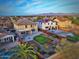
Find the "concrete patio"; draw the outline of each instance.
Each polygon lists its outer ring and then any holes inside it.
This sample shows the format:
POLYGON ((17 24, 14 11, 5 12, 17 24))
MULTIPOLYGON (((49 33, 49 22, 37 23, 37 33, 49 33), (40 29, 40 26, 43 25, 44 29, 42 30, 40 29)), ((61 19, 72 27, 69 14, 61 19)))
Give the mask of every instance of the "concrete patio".
POLYGON ((42 32, 36 32, 30 35, 25 36, 27 35, 25 35, 24 38, 25 41, 32 41, 35 36, 42 34, 42 32))

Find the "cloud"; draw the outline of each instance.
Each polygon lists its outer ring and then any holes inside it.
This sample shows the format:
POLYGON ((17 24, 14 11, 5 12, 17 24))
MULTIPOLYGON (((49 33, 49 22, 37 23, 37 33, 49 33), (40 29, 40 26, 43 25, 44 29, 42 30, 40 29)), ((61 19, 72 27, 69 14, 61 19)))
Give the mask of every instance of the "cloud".
POLYGON ((30 4, 27 4, 26 7, 29 8, 33 7, 33 6, 42 4, 42 1, 37 1, 30 4))
POLYGON ((55 12, 53 13, 57 12, 60 13, 61 12, 65 12, 63 13, 67 12, 71 12, 69 13, 74 12, 72 13, 78 12, 79 13, 78 9, 79 11, 79 0, 5 0, 3 3, 3 0, 0 0, 0 14, 1 12, 0 16, 1 14, 5 14, 8 15, 6 14, 13 15, 18 15, 16 14, 20 15, 24 15, 22 14, 26 15, 33 14, 46 13, 55 12), (2 3, 1 4, 1 2, 2 2, 2 3))

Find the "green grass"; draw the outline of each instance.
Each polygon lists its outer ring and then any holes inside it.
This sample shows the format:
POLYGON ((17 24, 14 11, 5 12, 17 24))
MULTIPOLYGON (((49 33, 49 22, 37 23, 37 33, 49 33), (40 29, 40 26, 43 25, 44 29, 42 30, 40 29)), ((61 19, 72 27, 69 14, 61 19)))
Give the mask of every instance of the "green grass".
POLYGON ((57 35, 52 35, 52 38, 57 38, 57 35))
POLYGON ((67 16, 65 17, 71 20, 73 24, 75 24, 79 25, 79 17, 75 16, 67 16))
POLYGON ((79 25, 79 16, 65 16, 63 17, 67 18, 72 21, 73 24, 79 25))
POLYGON ((43 35, 39 35, 34 38, 34 39, 41 44, 45 44, 48 40, 48 38, 43 35))

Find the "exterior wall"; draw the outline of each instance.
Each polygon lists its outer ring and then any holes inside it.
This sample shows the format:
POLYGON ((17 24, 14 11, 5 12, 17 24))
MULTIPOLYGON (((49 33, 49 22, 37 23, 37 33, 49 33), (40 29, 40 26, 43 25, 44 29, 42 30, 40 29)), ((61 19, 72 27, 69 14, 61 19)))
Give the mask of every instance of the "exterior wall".
POLYGON ((38 30, 38 26, 36 25, 38 24, 34 25, 34 28, 37 32, 38 30))
POLYGON ((9 20, 7 20, 3 21, 5 20, 0 20, 0 28, 13 28, 13 23, 9 20))
POLYGON ((32 31, 32 29, 35 29, 35 31, 38 31, 38 26, 36 25, 27 25, 27 27, 24 25, 18 25, 14 24, 14 28, 18 31, 32 31))
POLYGON ((60 21, 57 19, 54 20, 58 22, 57 23, 60 29, 61 28, 66 29, 72 27, 72 25, 71 21, 60 21))
POLYGON ((41 28, 42 28, 42 23, 40 22, 36 22, 38 27, 41 28))
POLYGON ((5 38, 8 43, 10 40, 12 40, 14 42, 15 41, 14 36, 15 35, 7 35, 5 36, 1 38, 0 37, 0 42, 3 42, 4 44, 5 40, 5 38), (11 39, 9 39, 9 38, 13 38, 11 39), (7 37, 8 39, 7 41, 7 37))
POLYGON ((26 30, 24 25, 18 25, 14 24, 14 27, 17 31, 26 30))
POLYGON ((72 27, 71 32, 75 33, 75 34, 79 35, 79 25, 73 24, 72 27))
POLYGON ((59 27, 62 27, 67 28, 71 26, 71 23, 67 21, 65 22, 60 22, 58 23, 59 27))

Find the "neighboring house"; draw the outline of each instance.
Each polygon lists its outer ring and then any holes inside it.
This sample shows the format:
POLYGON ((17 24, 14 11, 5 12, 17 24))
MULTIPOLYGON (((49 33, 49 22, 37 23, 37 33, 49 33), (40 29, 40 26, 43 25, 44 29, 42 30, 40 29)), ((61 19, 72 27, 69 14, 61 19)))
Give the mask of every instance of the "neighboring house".
POLYGON ((31 34, 38 31, 38 27, 37 24, 31 21, 26 18, 21 18, 23 19, 20 19, 15 22, 14 23, 14 27, 16 31, 20 34, 27 35, 27 34, 31 34))
POLYGON ((14 36, 15 37, 13 34, 5 32, 5 31, 0 29, 0 43, 3 43, 12 42, 10 41, 14 42, 15 40, 14 36))
POLYGON ((56 21, 52 21, 47 18, 42 20, 38 20, 37 24, 38 22, 38 27, 44 30, 48 30, 57 29, 57 22, 56 21))
POLYGON ((0 17, 0 28, 7 28, 12 29, 13 28, 13 24, 9 17, 0 17))
POLYGON ((72 21, 67 18, 61 17, 62 16, 58 17, 58 16, 54 18, 53 21, 56 21, 59 28, 60 29, 67 30, 65 29, 70 29, 72 26, 72 21))
POLYGON ((75 34, 79 35, 79 25, 74 24, 73 23, 71 32, 75 33, 75 34))

